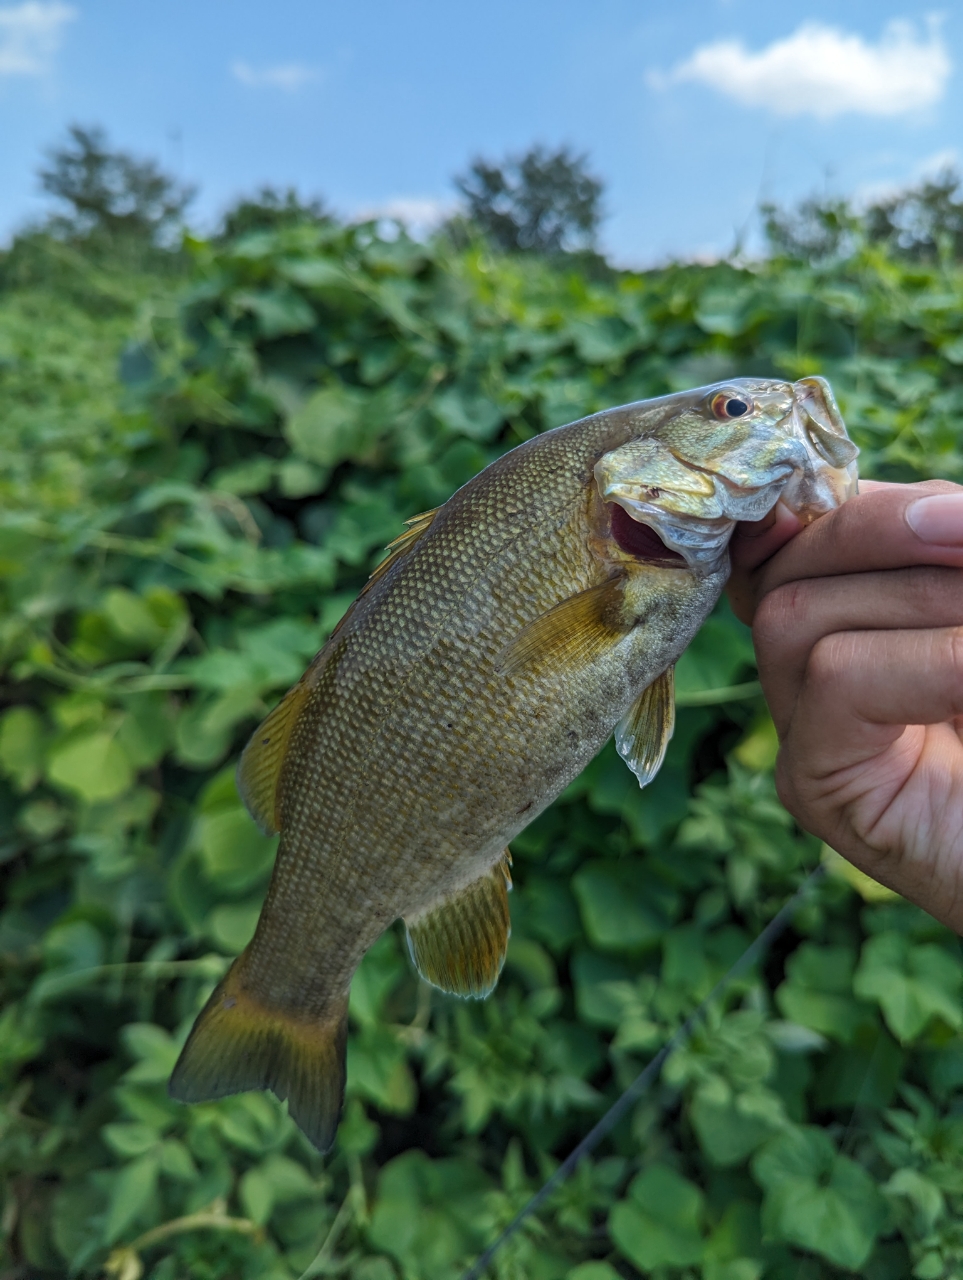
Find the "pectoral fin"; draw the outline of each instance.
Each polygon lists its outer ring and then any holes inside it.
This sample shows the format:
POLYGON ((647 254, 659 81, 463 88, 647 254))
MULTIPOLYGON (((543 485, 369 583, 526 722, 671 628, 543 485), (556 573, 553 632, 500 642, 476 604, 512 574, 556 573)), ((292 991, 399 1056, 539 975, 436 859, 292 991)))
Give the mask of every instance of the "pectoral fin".
POLYGON ((277 783, 292 731, 311 688, 305 678, 298 682, 269 714, 250 738, 240 758, 236 778, 238 791, 245 805, 263 832, 271 836, 280 829, 276 807, 277 783))
POLYGON ((645 786, 654 778, 662 764, 675 723, 674 684, 674 668, 670 667, 648 686, 616 727, 615 736, 617 750, 637 777, 641 786, 645 786))
POLYGON ((558 667, 588 663, 600 656, 626 635, 631 628, 623 619, 623 574, 617 574, 603 582, 560 602, 525 627, 498 657, 497 664, 504 673, 511 675, 529 666, 549 662, 558 667))
POLYGON ((412 959, 423 979, 447 992, 466 997, 483 998, 493 990, 504 963, 510 931, 508 893, 511 883, 509 868, 511 857, 507 850, 497 864, 477 880, 416 916, 405 918, 412 959))

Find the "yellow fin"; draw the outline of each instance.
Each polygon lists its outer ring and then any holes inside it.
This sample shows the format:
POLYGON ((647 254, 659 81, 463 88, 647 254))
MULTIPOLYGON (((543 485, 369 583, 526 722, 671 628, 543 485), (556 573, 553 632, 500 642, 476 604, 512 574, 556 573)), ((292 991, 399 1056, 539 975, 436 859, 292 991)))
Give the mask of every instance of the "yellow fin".
POLYGON ((618 574, 603 582, 560 602, 529 624, 500 654, 497 662, 504 674, 512 674, 527 666, 547 661, 556 666, 590 662, 620 640, 631 628, 623 621, 622 604, 623 574, 618 574))
POLYGON ((253 733, 243 751, 238 764, 236 782, 242 800, 261 830, 268 835, 276 833, 280 828, 277 806, 277 783, 293 729, 310 689, 307 679, 303 678, 284 697, 253 733))
POLYGON ((648 686, 616 727, 615 736, 617 750, 628 766, 636 775, 641 786, 647 785, 655 776, 661 766, 675 726, 674 667, 670 667, 648 686))
POLYGON ((168 1087, 172 1098, 189 1103, 211 1100, 247 1090, 271 1089, 280 1100, 287 1100, 290 1116, 319 1151, 327 1151, 334 1141, 343 1101, 347 1028, 347 995, 333 1016, 326 1020, 302 1020, 290 1014, 265 1007, 245 991, 239 975, 243 954, 216 988, 197 1019, 174 1068, 168 1087))
POLYGON ((477 880, 416 916, 405 918, 412 961, 424 979, 444 991, 466 997, 483 998, 493 990, 504 963, 510 931, 510 918, 508 902, 510 854, 507 850, 497 864, 477 880))
POLYGON ((421 536, 430 526, 439 508, 435 508, 417 515, 405 521, 405 530, 385 547, 389 554, 377 565, 369 577, 369 583, 376 581, 401 557, 407 553, 421 536))

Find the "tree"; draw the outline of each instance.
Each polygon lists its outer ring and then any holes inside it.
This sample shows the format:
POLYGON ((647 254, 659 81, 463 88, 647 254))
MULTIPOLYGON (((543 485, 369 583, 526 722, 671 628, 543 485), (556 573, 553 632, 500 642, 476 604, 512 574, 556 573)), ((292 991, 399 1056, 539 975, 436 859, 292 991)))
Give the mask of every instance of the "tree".
POLYGON ((762 206, 765 234, 771 247, 777 255, 816 261, 845 256, 860 242, 884 246, 895 256, 913 261, 935 261, 944 254, 956 260, 963 259, 963 199, 958 195, 962 177, 949 167, 934 177, 865 206, 862 210, 841 198, 810 198, 789 211, 770 204, 762 206))
POLYGON ((307 223, 328 222, 332 220, 322 200, 314 197, 305 202, 292 186, 283 191, 270 185, 263 185, 257 193, 250 197, 242 197, 225 212, 217 239, 224 241, 252 231, 271 230, 307 223))
POLYGON ((49 230, 71 237, 122 240, 160 247, 180 225, 186 208, 195 192, 162 171, 154 160, 140 159, 126 152, 110 149, 104 129, 71 125, 68 142, 48 152, 48 165, 39 170, 40 184, 45 191, 67 206, 67 211, 52 217, 49 230))
POLYGON ((455 185, 467 201, 467 218, 501 248, 508 252, 531 252, 552 255, 562 252, 592 249, 601 217, 602 183, 587 171, 587 156, 574 154, 567 146, 553 152, 542 146, 535 146, 523 155, 507 157, 500 165, 479 158, 473 161, 468 172, 455 178, 455 185))

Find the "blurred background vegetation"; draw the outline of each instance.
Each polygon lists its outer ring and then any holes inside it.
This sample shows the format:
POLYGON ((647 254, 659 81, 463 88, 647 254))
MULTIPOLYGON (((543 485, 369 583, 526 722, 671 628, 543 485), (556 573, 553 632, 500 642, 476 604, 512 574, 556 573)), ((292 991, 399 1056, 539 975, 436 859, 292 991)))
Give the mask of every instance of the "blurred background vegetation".
POLYGON ((445 997, 418 982, 394 929, 366 957, 352 990, 347 1109, 334 1153, 319 1158, 270 1095, 250 1094, 188 1109, 167 1099, 165 1081, 198 1006, 253 929, 275 851, 240 807, 232 769, 247 735, 314 655, 406 517, 439 503, 494 457, 538 432, 604 407, 736 375, 828 375, 872 477, 963 479, 963 209, 953 174, 860 212, 839 201, 763 211, 772 252, 761 260, 616 271, 593 248, 603 192, 583 156, 537 149, 499 164, 479 159, 458 182, 466 209, 424 244, 389 222, 344 225, 318 201, 270 188, 238 203, 206 241, 183 232, 190 195, 151 163, 113 151, 101 131, 76 127, 40 173, 59 210, 0 253, 0 984, 0 1275, 3 1280, 109 1276, 125 1280, 277 1280, 317 1274, 359 1280, 449 1280, 472 1262, 823 857, 832 870, 761 965, 735 984, 626 1122, 496 1260, 500 1280, 939 1278, 963 1277, 963 960, 957 940, 920 911, 862 878, 793 826, 772 789, 775 734, 754 682, 750 637, 722 605, 678 666, 679 723, 662 775, 643 792, 610 747, 516 842, 510 957, 496 994, 480 1005, 445 997))

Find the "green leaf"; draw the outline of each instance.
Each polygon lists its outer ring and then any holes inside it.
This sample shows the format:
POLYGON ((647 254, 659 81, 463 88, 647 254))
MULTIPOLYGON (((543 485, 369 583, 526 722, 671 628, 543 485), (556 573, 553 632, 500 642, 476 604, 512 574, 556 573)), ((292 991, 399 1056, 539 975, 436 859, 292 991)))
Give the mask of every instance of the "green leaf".
POLYGON ((349 1041, 347 1057, 347 1094, 371 1100, 383 1110, 398 1114, 408 1114, 413 1108, 416 1098, 415 1083, 407 1064, 404 1043, 387 1027, 379 1027, 365 1032, 349 1041))
POLYGON ((934 1019, 940 1019, 955 1030, 963 1027, 963 1009, 960 998, 963 976, 960 961, 949 954, 943 947, 929 943, 917 945, 900 933, 886 932, 869 939, 864 945, 853 985, 856 994, 879 1003, 888 1026, 902 1042, 918 1037, 934 1019))
POLYGON ((179 1052, 179 1047, 165 1028, 149 1023, 132 1023, 124 1027, 122 1035, 125 1046, 129 1053, 140 1061, 125 1074, 125 1079, 132 1082, 167 1082, 179 1052))
POLYGON ((155 1191, 159 1167, 157 1155, 149 1154, 127 1164, 116 1174, 103 1228, 103 1242, 108 1245, 116 1242, 136 1220, 155 1191))
POLYGON ((52 783, 90 803, 113 800, 127 790, 133 784, 134 774, 128 758, 114 732, 102 730, 69 739, 65 744, 51 751, 47 761, 47 776, 52 783))
POLYGON ((81 1181, 71 1180, 58 1191, 48 1227, 55 1245, 67 1265, 79 1267, 84 1266, 101 1244, 102 1227, 106 1198, 103 1186, 89 1179, 81 1181))
POLYGON ((380 1172, 368 1238, 375 1248, 399 1261, 406 1280, 441 1280, 469 1264, 490 1235, 490 1218, 484 1206, 492 1183, 476 1162, 466 1159, 431 1159, 421 1151, 410 1150, 388 1162, 380 1172))
POLYGON ((909 1202, 919 1214, 924 1232, 930 1233, 943 1214, 945 1206, 943 1193, 935 1182, 911 1168, 900 1168, 893 1174, 883 1188, 884 1193, 891 1198, 902 1198, 909 1202))
POLYGON ((690 1116, 701 1146, 712 1163, 724 1167, 740 1163, 779 1128, 783 1119, 776 1097, 763 1088, 748 1092, 735 1092, 727 1082, 714 1074, 696 1089, 690 1105, 690 1116))
POLYGON ((277 288, 238 292, 234 298, 234 304, 253 313, 256 319, 259 332, 264 338, 270 339, 284 335, 301 333, 313 328, 317 320, 314 309, 293 289, 277 288))
POLYGON ((366 437, 362 423, 359 398, 340 384, 316 390, 292 416, 286 425, 285 432, 293 448, 304 458, 323 467, 332 467, 344 459, 358 456, 364 452, 370 442, 366 437))
POLYGON ((17 706, 6 711, 0 721, 0 768, 5 776, 12 779, 18 790, 27 791, 33 788, 42 773, 46 738, 47 734, 42 720, 35 710, 26 706, 17 706))
POLYGON ((764 1191, 763 1230, 772 1238, 807 1249, 835 1264, 853 1270, 863 1265, 887 1219, 886 1207, 872 1179, 861 1166, 846 1157, 837 1154, 828 1135, 812 1127, 796 1127, 772 1139, 752 1161, 753 1176, 764 1191))
POLYGON ((262 903, 258 901, 253 903, 232 903, 219 905, 207 916, 206 931, 211 940, 230 955, 238 955, 252 938, 260 915, 262 903))
POLYGON ((195 1182, 198 1176, 198 1170, 186 1146, 180 1141, 176 1139, 167 1139, 162 1142, 160 1149, 160 1169, 167 1176, 182 1182, 191 1183, 195 1182))
POLYGON ((787 979, 776 991, 776 1000, 780 1010, 790 1021, 846 1044, 851 1043, 859 1028, 866 1020, 867 1009, 852 994, 856 956, 853 948, 845 946, 830 946, 804 943, 789 958, 786 965, 787 979))
POLYGON ((273 865, 277 847, 277 839, 264 836, 244 809, 237 804, 232 808, 204 814, 197 820, 196 837, 197 845, 206 874, 224 891, 231 893, 243 892, 264 877, 273 865))
POLYGON ((273 1154, 245 1173, 241 1180, 240 1191, 241 1202, 248 1217, 261 1225, 267 1222, 276 1206, 316 1198, 319 1194, 317 1186, 301 1165, 283 1155, 273 1154))
POLYGON ((105 594, 102 608, 110 627, 119 638, 147 649, 155 648, 164 638, 165 628, 161 626, 147 602, 134 593, 124 588, 114 587, 105 594))
POLYGON ((454 385, 436 394, 432 401, 432 410, 446 427, 456 434, 483 441, 491 438, 503 419, 503 412, 493 400, 481 393, 454 385))
POLYGON ((666 1266, 683 1267, 694 1265, 702 1259, 705 1245, 702 1228, 704 1210, 703 1195, 695 1185, 665 1165, 652 1165, 632 1181, 626 1199, 615 1205, 610 1216, 609 1228, 613 1241, 624 1257, 644 1271, 666 1266))
POLYGON ((104 1126, 101 1131, 102 1137, 109 1147, 117 1153, 128 1158, 142 1155, 153 1148, 160 1140, 160 1136, 156 1130, 142 1123, 113 1123, 104 1126))
POLYGON ((653 946, 661 938, 666 922, 651 905, 652 894, 646 894, 646 887, 633 868, 623 864, 598 861, 585 865, 572 880, 572 888, 579 905, 587 937, 596 945, 604 949, 634 951, 653 946))

